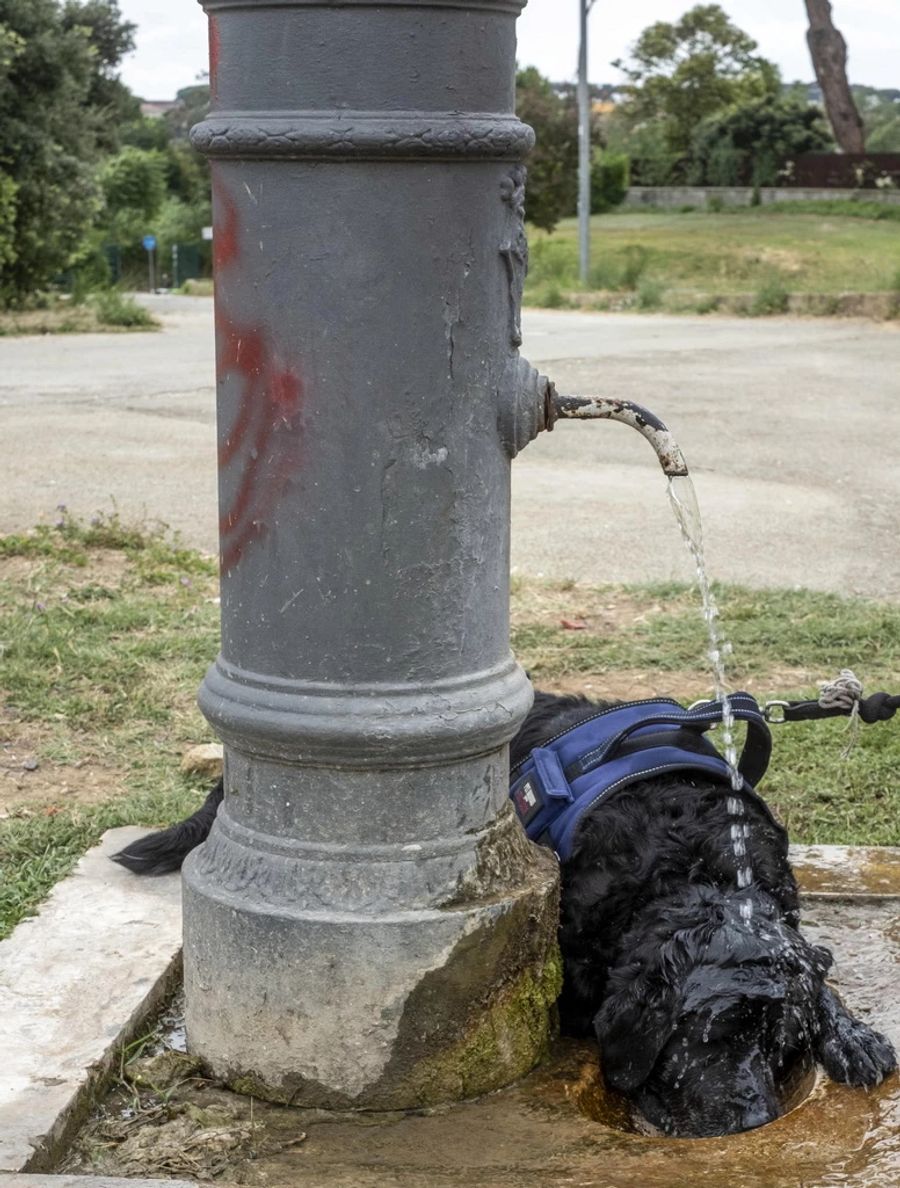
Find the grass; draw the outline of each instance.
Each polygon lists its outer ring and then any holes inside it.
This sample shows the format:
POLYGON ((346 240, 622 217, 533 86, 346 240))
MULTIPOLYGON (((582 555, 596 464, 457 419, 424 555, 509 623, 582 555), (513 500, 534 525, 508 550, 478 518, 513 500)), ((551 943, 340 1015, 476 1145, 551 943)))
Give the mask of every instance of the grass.
POLYGON ((57 801, 31 808, 26 800, 0 824, 0 935, 31 909, 107 827, 124 824, 164 822, 176 818, 196 802, 196 786, 178 773, 178 758, 189 743, 211 737, 194 704, 197 686, 218 645, 215 568, 211 562, 171 542, 161 530, 142 530, 124 525, 116 516, 97 517, 89 526, 75 523, 62 511, 58 526, 0 539, 0 717, 6 735, 37 733, 36 757, 43 770, 58 771, 60 787, 74 779, 85 762, 103 769, 111 792, 101 803, 70 806, 62 792, 57 801))
POLYGON ((66 297, 44 294, 36 307, 24 310, 0 310, 0 337, 7 336, 92 333, 159 329, 160 323, 143 306, 115 289, 96 291, 83 301, 76 302, 66 297))
POLYGON ((212 297, 214 294, 214 285, 212 279, 200 278, 186 280, 176 291, 178 295, 212 297))
POLYGON ((155 329, 159 327, 159 323, 146 308, 137 303, 133 298, 124 295, 115 288, 97 291, 92 297, 90 303, 94 310, 98 321, 101 325, 131 329, 155 329))
POLYGON ((818 204, 786 204, 718 213, 698 212, 613 213, 592 218, 592 273, 585 293, 578 281, 576 220, 564 220, 551 236, 531 228, 531 266, 525 290, 526 304, 542 305, 548 292, 555 293, 557 306, 594 304, 589 294, 615 294, 614 308, 660 308, 691 312, 717 298, 721 307, 729 300, 744 299, 743 310, 754 304, 754 313, 785 311, 787 300, 775 302, 775 308, 763 309, 757 295, 775 285, 786 295, 891 294, 897 292, 896 279, 900 263, 900 241, 892 212, 900 216, 900 208, 845 202, 818 204), (650 283, 659 286, 660 303, 647 303, 639 294, 650 283))
MULTIPOLYGON (((0 936, 30 912, 107 828, 124 824, 163 824, 184 815, 199 803, 200 785, 179 773, 179 757, 188 744, 210 737, 194 703, 196 688, 218 647, 217 583, 213 562, 174 543, 163 530, 125 525, 114 515, 76 524, 62 508, 56 525, 0 539, 0 728, 13 737, 30 733, 40 771, 58 776, 60 786, 87 762, 101 764, 110 776, 108 792, 96 802, 71 805, 63 794, 39 804, 25 794, 0 820, 0 936)), ((598 588, 515 579, 512 592, 513 646, 535 681, 544 687, 583 688, 605 696, 671 693, 687 701, 707 693, 706 644, 695 592, 680 584, 598 588), (583 620, 585 630, 566 629, 561 620, 583 620)), ((717 591, 726 630, 735 648, 730 674, 736 687, 748 686, 761 696, 792 697, 814 694, 815 680, 852 666, 871 690, 897 691, 900 680, 900 607, 801 591, 756 591, 725 587, 717 591)), ((774 760, 762 789, 787 824, 796 842, 900 844, 900 721, 861 728, 859 742, 847 759, 840 756, 848 735, 843 721, 776 728, 774 760)))

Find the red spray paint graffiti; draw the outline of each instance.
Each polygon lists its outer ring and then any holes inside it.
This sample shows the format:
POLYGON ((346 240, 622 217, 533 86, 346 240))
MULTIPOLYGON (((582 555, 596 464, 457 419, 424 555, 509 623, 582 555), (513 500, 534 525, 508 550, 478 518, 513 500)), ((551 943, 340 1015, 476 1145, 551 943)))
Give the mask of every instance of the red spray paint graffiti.
MULTIPOLYGON (((216 314, 218 375, 220 382, 236 376, 240 385, 240 400, 233 424, 220 434, 219 463, 221 472, 234 466, 238 478, 228 505, 220 508, 221 569, 225 574, 238 562, 248 544, 265 533, 269 518, 299 462, 299 420, 303 402, 303 384, 298 372, 283 360, 264 329, 237 321, 229 312, 223 285, 217 285, 216 314)), ((216 217, 214 237, 214 268, 218 279, 240 258, 239 209, 218 178, 213 180, 216 217)))

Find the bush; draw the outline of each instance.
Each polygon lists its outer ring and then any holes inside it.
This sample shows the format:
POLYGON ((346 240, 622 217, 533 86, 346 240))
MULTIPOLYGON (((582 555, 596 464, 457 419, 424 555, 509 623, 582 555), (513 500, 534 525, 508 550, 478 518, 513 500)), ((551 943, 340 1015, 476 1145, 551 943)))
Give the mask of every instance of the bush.
POLYGON ((834 144, 821 109, 791 97, 768 95, 726 108, 699 122, 692 139, 688 174, 691 185, 740 185, 770 186, 778 181, 780 167, 803 153, 829 150, 834 144))
POLYGON ((633 290, 637 288, 638 284, 648 265, 650 253, 645 246, 636 244, 628 244, 624 250, 625 259, 620 282, 622 288, 633 290))
POLYGON ((765 279, 754 296, 749 309, 751 316, 761 316, 774 315, 786 312, 788 308, 790 294, 779 274, 774 273, 765 279))
POLYGON ((607 251, 602 251, 600 258, 593 263, 590 270, 589 283, 591 289, 600 290, 617 290, 621 287, 622 279, 622 268, 607 251))
POLYGON ((598 150, 593 153, 591 171, 591 214, 603 213, 621 205, 626 196, 629 186, 630 164, 628 154, 598 150))
POLYGON ((547 282, 563 283, 570 285, 576 284, 578 271, 577 247, 567 239, 537 239, 530 247, 528 279, 529 287, 535 287, 547 282))
POLYGON ((717 311, 720 307, 722 302, 721 297, 714 295, 708 295, 699 299, 694 308, 694 312, 699 315, 705 315, 717 311))
POLYGON ((641 279, 638 287, 636 303, 638 308, 643 311, 657 310, 662 306, 665 290, 665 286, 658 279, 646 276, 641 279))
POLYGON ((131 298, 123 296, 118 290, 110 289, 95 293, 92 301, 100 324, 129 328, 156 329, 160 325, 150 312, 131 298))

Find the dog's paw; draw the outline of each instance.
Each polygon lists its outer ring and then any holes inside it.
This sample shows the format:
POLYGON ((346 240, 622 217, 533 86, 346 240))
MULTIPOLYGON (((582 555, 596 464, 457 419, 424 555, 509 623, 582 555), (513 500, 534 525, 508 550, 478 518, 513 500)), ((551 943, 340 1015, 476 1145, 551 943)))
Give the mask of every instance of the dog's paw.
POLYGON ((841 1011, 833 1020, 827 1032, 821 1037, 818 1056, 827 1073, 835 1081, 857 1087, 875 1086, 897 1068, 897 1060, 893 1046, 887 1038, 864 1023, 841 1011))

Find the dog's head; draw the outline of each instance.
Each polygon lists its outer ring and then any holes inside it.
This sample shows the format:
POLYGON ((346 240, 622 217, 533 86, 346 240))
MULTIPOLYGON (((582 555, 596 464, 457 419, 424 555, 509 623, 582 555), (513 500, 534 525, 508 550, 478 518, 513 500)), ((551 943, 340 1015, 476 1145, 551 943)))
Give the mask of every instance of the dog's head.
POLYGON ((647 1120, 667 1134, 690 1138, 746 1131, 771 1121, 784 1112, 785 1093, 801 1071, 811 1068, 817 1031, 817 1001, 832 958, 827 950, 808 944, 780 915, 772 899, 752 888, 737 893, 694 887, 667 908, 665 919, 641 924, 642 940, 628 963, 612 971, 605 1001, 594 1021, 606 1084, 630 1097, 647 1120))

